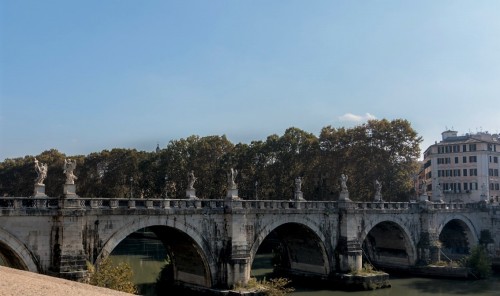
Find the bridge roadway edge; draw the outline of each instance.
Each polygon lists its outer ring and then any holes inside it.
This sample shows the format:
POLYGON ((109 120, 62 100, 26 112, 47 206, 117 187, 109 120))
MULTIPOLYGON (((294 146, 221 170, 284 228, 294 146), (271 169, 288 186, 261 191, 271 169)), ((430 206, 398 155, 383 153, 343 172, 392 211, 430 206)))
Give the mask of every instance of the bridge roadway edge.
MULTIPOLYGON (((178 279, 187 283, 208 287, 225 287, 249 280, 252 263, 259 246, 270 233, 287 225, 301 225, 304 229, 301 233, 318 246, 318 250, 311 253, 317 262, 311 266, 301 261, 301 254, 296 254, 298 259, 289 263, 296 271, 329 276, 337 272, 348 272, 362 267, 362 244, 372 229, 383 223, 400 229, 409 251, 409 265, 436 260, 435 245, 443 228, 451 221, 459 221, 468 228, 471 246, 477 243, 483 230, 488 230, 493 240, 487 247, 495 258, 500 258, 500 209, 499 205, 483 204, 388 203, 268 201, 186 200, 141 199, 131 200, 122 199, 84 198, 65 200, 50 198, 4 198, 0 199, 0 246, 11 251, 21 263, 19 268, 76 280, 86 273, 85 260, 95 262, 108 255, 124 237, 136 230, 152 226, 165 226, 184 234, 197 246, 191 251, 200 257, 204 267, 197 270, 178 271, 178 279)), ((305 251, 299 245, 290 251, 305 251)), ((301 238, 290 236, 291 241, 301 238)))

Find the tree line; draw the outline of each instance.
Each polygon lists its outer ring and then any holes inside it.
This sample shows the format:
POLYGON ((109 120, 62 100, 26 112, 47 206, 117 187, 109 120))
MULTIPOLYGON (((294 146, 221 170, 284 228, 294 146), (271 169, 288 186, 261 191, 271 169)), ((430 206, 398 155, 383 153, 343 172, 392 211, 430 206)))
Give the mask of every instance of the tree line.
POLYGON ((48 164, 48 173, 45 182, 47 196, 61 196, 65 179, 62 169, 66 157, 77 161, 77 166, 74 173, 79 179, 75 182, 78 195, 84 197, 132 197, 157 198, 167 196, 171 198, 185 198, 188 172, 192 170, 197 178, 195 185, 197 196, 206 199, 219 199, 225 196, 227 184, 226 174, 232 167, 239 172, 236 178, 240 197, 247 199, 293 199, 294 179, 299 176, 303 179, 302 189, 305 200, 336 200, 340 191, 339 179, 342 173, 349 175, 348 186, 351 200, 364 201, 372 200, 375 190, 374 185, 375 179, 383 184, 382 193, 385 200, 398 201, 407 201, 414 192, 412 178, 417 171, 421 139, 408 121, 403 119, 389 120, 369 120, 368 122, 351 128, 325 126, 318 136, 294 127, 288 128, 283 135, 270 134, 265 141, 253 141, 249 144, 241 143, 233 144, 224 136, 193 136, 169 142, 165 148, 155 152, 138 151, 134 149, 119 149, 105 150, 87 155, 68 156, 54 149, 45 151, 38 155, 6 160, 0 163, 0 194, 7 196, 32 196, 36 173, 34 169, 34 160, 48 164))

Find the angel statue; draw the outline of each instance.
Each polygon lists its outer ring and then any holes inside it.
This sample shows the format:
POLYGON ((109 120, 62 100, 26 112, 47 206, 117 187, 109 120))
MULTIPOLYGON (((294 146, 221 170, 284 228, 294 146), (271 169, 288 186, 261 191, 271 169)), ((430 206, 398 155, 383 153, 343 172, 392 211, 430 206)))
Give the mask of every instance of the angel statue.
POLYGON ((232 167, 229 172, 227 174, 228 184, 228 188, 231 189, 237 189, 237 186, 235 182, 235 179, 238 174, 238 170, 234 170, 232 167))
POLYGON ((346 185, 348 178, 348 176, 344 174, 341 174, 341 188, 342 192, 346 192, 348 191, 347 187, 347 183, 346 185))
POLYGON ((382 183, 377 179, 376 181, 375 179, 375 186, 376 192, 376 196, 381 196, 382 183))
POLYGON ((45 179, 47 176, 48 168, 47 164, 42 163, 40 164, 38 160, 35 157, 35 170, 37 174, 37 178, 35 180, 35 184, 38 185, 44 185, 43 183, 45 179))
POLYGON ((66 159, 65 160, 63 169, 65 170, 63 172, 66 176, 66 184, 74 184, 74 181, 78 179, 73 173, 76 167, 76 160, 66 159))
POLYGON ((192 169, 188 174, 188 189, 192 190, 193 188, 194 190, 194 184, 197 179, 194 174, 194 172, 192 169))

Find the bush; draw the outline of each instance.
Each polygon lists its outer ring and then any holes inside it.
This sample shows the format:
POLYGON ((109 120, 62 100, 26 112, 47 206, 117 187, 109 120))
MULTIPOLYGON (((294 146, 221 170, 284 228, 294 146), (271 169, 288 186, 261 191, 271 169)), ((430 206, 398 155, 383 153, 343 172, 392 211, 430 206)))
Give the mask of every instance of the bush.
POLYGON ((471 269, 471 273, 478 278, 487 278, 492 274, 491 261, 484 247, 478 245, 472 248, 470 255, 465 258, 465 266, 471 269))
POLYGON ((275 278, 268 281, 264 278, 262 281, 258 281, 254 278, 251 278, 245 286, 237 285, 234 290, 243 291, 256 291, 263 292, 267 296, 284 296, 294 291, 294 288, 290 287, 286 287, 292 282, 288 279, 284 278, 275 278))
POLYGON ((115 266, 109 258, 104 258, 99 264, 96 269, 90 262, 87 262, 87 267, 88 273, 82 282, 96 286, 103 287, 119 291, 130 293, 136 293, 137 289, 132 281, 133 273, 132 268, 126 263, 122 262, 115 266))

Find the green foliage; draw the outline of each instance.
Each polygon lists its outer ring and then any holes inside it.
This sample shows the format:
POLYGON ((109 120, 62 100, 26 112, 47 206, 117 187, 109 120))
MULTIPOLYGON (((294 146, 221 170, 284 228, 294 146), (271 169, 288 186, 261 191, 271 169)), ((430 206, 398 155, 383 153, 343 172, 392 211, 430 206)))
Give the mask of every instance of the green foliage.
POLYGON ((99 263, 97 269, 89 262, 87 262, 87 266, 88 272, 86 278, 82 281, 95 286, 103 287, 119 291, 130 293, 136 293, 138 288, 132 283, 133 272, 130 266, 126 263, 122 262, 115 266, 108 257, 99 263))
MULTIPOLYGON (((324 127, 318 137, 295 127, 288 128, 283 135, 269 135, 265 141, 254 141, 249 144, 233 144, 224 136, 190 137, 169 142, 166 147, 158 152, 146 152, 133 149, 115 149, 92 153, 86 156, 70 156, 78 162, 75 174, 78 178, 76 185, 77 194, 86 197, 130 197, 131 191, 134 197, 156 198, 165 196, 166 191, 170 198, 184 198, 188 171, 193 170, 197 179, 195 186, 198 197, 218 199, 224 197, 227 185, 226 173, 232 167, 239 171, 236 181, 242 197, 251 199, 257 195, 259 199, 289 199, 293 197, 295 177, 301 176, 303 180, 302 190, 307 200, 335 200, 340 193, 339 178, 343 172, 349 176, 348 185, 351 199, 360 201, 372 199, 375 190, 373 181, 378 180, 383 184, 382 193, 385 200, 406 200, 412 189, 412 176, 416 169, 421 139, 406 120, 372 120, 362 125, 351 128, 340 128, 324 127)), ((34 168, 34 158, 49 165, 48 175, 45 181, 47 195, 55 197, 62 195, 62 185, 65 179, 62 169, 65 155, 53 149, 34 156, 0 161, 0 195, 17 196, 31 196, 36 175, 34 168)))
POLYGON ((473 275, 478 278, 488 278, 492 274, 492 270, 491 266, 492 262, 487 253, 485 248, 479 245, 472 248, 471 254, 463 259, 464 266, 470 268, 473 275))
POLYGON ((250 279, 246 285, 237 285, 234 289, 241 292, 244 291, 252 291, 261 292, 265 294, 263 295, 270 296, 283 296, 287 295, 295 290, 295 289, 289 286, 291 282, 289 279, 283 278, 274 278, 270 280, 266 280, 265 278, 261 281, 259 281, 254 278, 250 278, 250 279))

